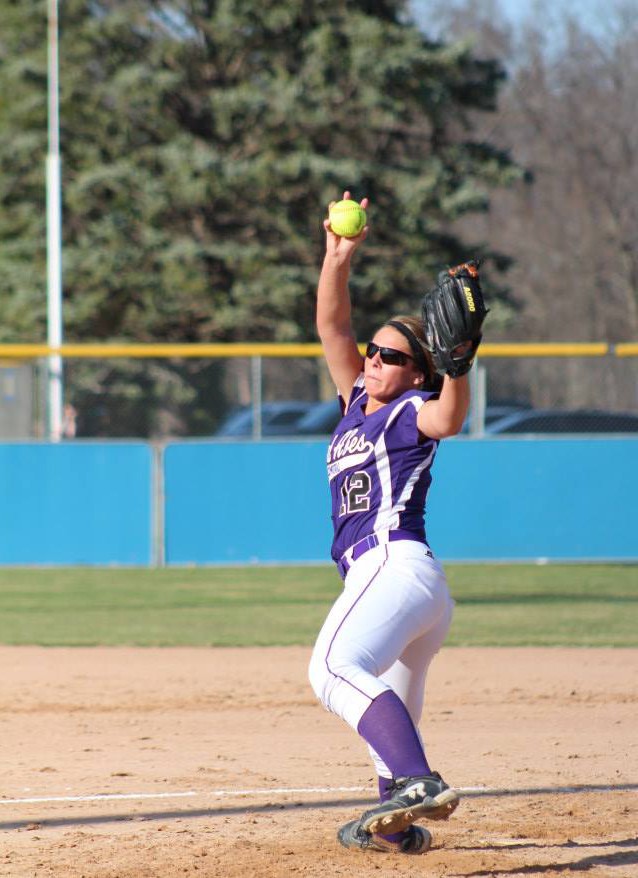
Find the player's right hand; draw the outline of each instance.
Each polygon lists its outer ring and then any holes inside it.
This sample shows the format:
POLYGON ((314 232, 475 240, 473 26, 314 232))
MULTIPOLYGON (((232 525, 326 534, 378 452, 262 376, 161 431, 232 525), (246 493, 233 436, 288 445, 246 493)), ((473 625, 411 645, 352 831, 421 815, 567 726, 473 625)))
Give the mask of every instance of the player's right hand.
MULTIPOLYGON (((332 255, 343 258, 349 259, 360 245, 366 238, 368 234, 369 228, 368 224, 363 228, 360 234, 355 237, 351 238, 342 237, 337 235, 331 230, 329 216, 322 222, 326 233, 326 251, 328 255, 332 255)), ((369 199, 365 197, 361 200, 360 204, 363 209, 367 210, 369 203, 369 199)), ((348 191, 343 192, 343 200, 351 200, 351 193, 348 191)), ((328 210, 335 202, 330 203, 328 210)))

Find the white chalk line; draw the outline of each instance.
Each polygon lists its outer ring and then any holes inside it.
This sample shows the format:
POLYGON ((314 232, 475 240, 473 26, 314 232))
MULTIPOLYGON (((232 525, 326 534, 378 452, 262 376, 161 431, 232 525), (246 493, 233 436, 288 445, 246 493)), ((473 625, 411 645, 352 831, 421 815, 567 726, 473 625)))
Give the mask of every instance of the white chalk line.
POLYGON ((25 804, 69 802, 119 801, 124 800, 170 799, 202 797, 218 797, 265 796, 295 794, 330 794, 344 792, 372 792, 372 788, 364 787, 311 787, 307 788, 283 788, 232 790, 166 792, 160 793, 101 794, 68 796, 62 796, 19 798, 10 799, 0 798, 0 804, 25 804))
MULTIPOLYGON (((201 798, 209 797, 214 798, 254 796, 272 796, 309 794, 364 793, 376 794, 372 787, 354 786, 353 787, 310 787, 296 788, 292 787, 198 791, 193 790, 185 791, 147 793, 115 793, 57 796, 45 796, 22 798, 0 798, 0 805, 16 805, 85 802, 132 801, 201 798)), ((577 786, 534 788, 510 788, 468 787, 455 788, 461 796, 518 795, 537 795, 555 793, 608 793, 637 788, 635 784, 612 786, 577 786)))

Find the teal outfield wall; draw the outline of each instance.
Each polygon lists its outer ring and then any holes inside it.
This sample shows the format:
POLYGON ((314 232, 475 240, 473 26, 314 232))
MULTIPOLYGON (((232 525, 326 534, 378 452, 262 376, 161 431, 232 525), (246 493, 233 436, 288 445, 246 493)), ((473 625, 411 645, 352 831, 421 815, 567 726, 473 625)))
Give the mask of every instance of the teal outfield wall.
POLYGON ((168 444, 164 453, 165 490, 165 557, 168 564, 224 562, 328 561, 330 557, 330 499, 325 471, 326 442, 247 442, 168 444))
POLYGON ((151 561, 152 508, 151 495, 152 451, 146 443, 72 443, 0 444, 0 564, 83 565, 148 565, 151 561))
MULTIPOLYGON (((595 560, 638 560, 638 438, 580 439, 498 439, 474 440, 457 439, 441 443, 433 469, 433 481, 428 499, 426 523, 429 543, 441 560, 595 560)), ((217 444, 176 444, 166 447, 166 560, 168 564, 268 561, 328 561, 330 548, 330 503, 325 472, 326 443, 308 441, 217 444)))
MULTIPOLYGON (((167 565, 329 561, 331 536, 329 495, 325 474, 326 441, 173 442, 162 449, 143 443, 71 442, 54 445, 42 443, 0 445, 0 564, 167 565)), ((429 542, 442 560, 638 560, 638 438, 592 438, 451 440, 442 443, 435 462, 426 519, 429 542)))

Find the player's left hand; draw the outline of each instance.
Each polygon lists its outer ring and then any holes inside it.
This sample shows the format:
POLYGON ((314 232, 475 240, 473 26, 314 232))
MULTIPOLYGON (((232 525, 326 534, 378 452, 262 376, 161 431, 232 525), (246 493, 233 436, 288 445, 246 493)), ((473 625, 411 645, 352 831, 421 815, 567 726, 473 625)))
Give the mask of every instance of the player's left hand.
POLYGON ((422 312, 425 335, 437 374, 456 378, 466 374, 470 369, 482 338, 482 325, 488 310, 485 306, 479 279, 478 264, 471 261, 439 273, 437 287, 425 295, 422 305, 422 312))

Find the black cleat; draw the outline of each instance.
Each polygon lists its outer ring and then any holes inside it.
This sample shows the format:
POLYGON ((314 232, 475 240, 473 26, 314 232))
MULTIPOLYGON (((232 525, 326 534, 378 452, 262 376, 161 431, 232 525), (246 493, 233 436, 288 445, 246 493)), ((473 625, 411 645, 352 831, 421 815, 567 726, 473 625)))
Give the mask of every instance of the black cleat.
POLYGON ((337 835, 339 842, 346 848, 364 851, 369 850, 411 855, 425 854, 429 849, 432 841, 430 833, 423 827, 409 826, 404 839, 397 841, 392 841, 379 835, 369 833, 362 829, 360 820, 353 820, 341 827, 337 835))
POLYGON ((384 835, 404 831, 418 819, 446 820, 456 808, 459 802, 459 794, 448 786, 436 771, 429 775, 395 779, 393 784, 394 792, 389 800, 364 813, 360 820, 361 827, 365 833, 384 835))

